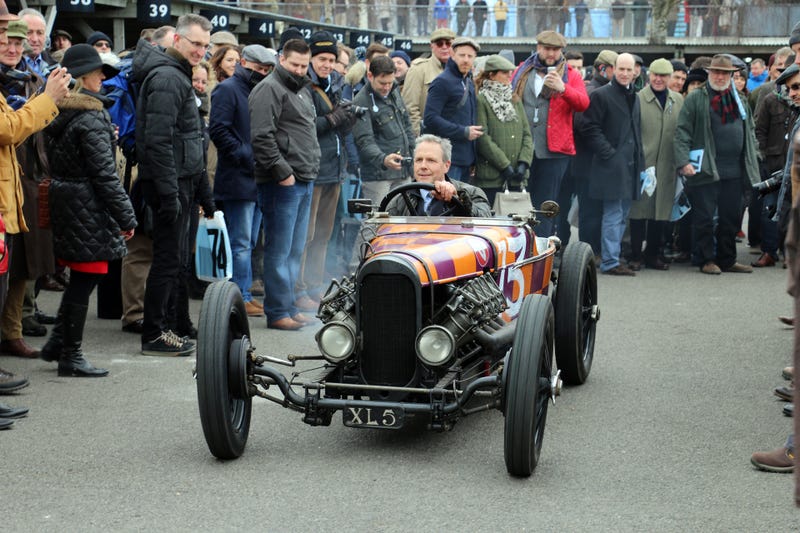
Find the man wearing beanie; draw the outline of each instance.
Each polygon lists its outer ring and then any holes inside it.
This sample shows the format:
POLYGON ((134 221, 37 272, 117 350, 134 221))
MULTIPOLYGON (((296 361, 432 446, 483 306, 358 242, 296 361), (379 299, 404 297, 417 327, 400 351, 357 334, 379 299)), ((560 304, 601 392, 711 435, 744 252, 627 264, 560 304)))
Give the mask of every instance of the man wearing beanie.
POLYGON ((431 35, 430 40, 431 56, 426 58, 418 58, 413 61, 409 70, 406 75, 402 91, 402 97, 408 110, 414 134, 419 135, 430 85, 435 78, 443 72, 452 52, 451 46, 456 34, 448 28, 438 28, 431 35))
POLYGON ((290 39, 283 44, 278 66, 265 80, 254 88, 249 97, 251 135, 255 164, 254 172, 264 221, 265 233, 263 274, 265 290, 264 307, 269 329, 298 330, 311 321, 296 307, 295 286, 299 278, 300 266, 306 240, 314 183, 320 168, 321 153, 316 131, 319 118, 325 118, 316 116, 307 74, 311 56, 310 46, 300 39, 290 39))
POLYGON ((350 112, 351 102, 342 102, 342 76, 333 68, 338 56, 337 42, 328 31, 318 31, 311 36, 309 44, 312 54, 308 75, 311 80, 312 98, 316 113, 316 130, 321 156, 319 172, 315 181, 309 217, 308 230, 295 293, 295 305, 302 311, 316 312, 322 295, 327 248, 332 234, 340 190, 340 183, 344 176, 346 164, 345 137, 352 129, 356 117, 350 112))

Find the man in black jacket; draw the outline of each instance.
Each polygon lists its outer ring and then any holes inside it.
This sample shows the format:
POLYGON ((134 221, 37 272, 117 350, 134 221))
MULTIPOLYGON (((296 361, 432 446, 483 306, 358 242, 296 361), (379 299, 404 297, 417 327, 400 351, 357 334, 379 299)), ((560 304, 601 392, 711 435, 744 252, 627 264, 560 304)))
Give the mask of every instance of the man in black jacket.
POLYGON ((592 93, 590 106, 584 114, 582 133, 593 153, 592 166, 594 172, 589 187, 589 196, 602 201, 603 208, 602 223, 602 258, 601 271, 607 274, 633 276, 634 272, 620 263, 620 247, 632 201, 638 198, 640 172, 645 168, 642 146, 639 102, 633 88, 635 60, 631 54, 619 54, 615 65, 614 78, 610 82, 592 93))
POLYGON ((205 174, 204 146, 201 120, 191 80, 192 67, 200 63, 209 47, 211 23, 200 15, 188 14, 179 18, 172 46, 163 51, 141 39, 137 47, 133 68, 134 81, 140 83, 140 92, 137 104, 136 146, 143 197, 155 215, 153 234, 153 259, 146 284, 141 352, 145 355, 188 355, 194 351, 195 345, 169 328, 171 299, 180 320, 182 312, 188 316, 188 299, 174 293, 181 288, 180 272, 189 252, 189 224, 196 186, 206 216, 212 216, 215 209, 205 174))

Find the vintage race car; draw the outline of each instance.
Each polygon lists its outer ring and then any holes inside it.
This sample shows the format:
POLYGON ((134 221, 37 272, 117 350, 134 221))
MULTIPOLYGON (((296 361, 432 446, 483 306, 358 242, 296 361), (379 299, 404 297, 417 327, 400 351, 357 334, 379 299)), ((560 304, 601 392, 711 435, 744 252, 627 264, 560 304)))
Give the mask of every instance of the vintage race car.
MULTIPOLYGON (((320 354, 282 358, 258 354, 252 343, 243 301, 237 287, 231 282, 217 282, 208 288, 200 314, 196 373, 200 415, 206 441, 213 456, 230 460, 243 454, 249 431, 253 395, 265 398, 302 413, 305 424, 327 426, 339 410, 345 425, 358 428, 399 429, 412 418, 423 417, 430 429, 449 430, 461 416, 496 408, 505 415, 504 449, 507 471, 514 476, 530 476, 538 463, 549 402, 559 394, 562 382, 579 385, 587 379, 593 360, 596 326, 599 316, 596 270, 592 250, 586 243, 576 242, 565 247, 557 272, 553 262, 560 245, 559 239, 536 237, 534 230, 537 215, 554 216, 559 206, 547 201, 541 210, 507 218, 435 217, 393 217, 379 210, 369 213, 363 224, 362 260, 352 276, 333 281, 321 302, 317 315, 323 322, 315 337, 320 354), (296 372, 288 379, 276 365, 292 366, 305 359, 324 360, 323 371, 296 372)), ((391 192, 392 196, 425 184, 414 183, 391 192)))

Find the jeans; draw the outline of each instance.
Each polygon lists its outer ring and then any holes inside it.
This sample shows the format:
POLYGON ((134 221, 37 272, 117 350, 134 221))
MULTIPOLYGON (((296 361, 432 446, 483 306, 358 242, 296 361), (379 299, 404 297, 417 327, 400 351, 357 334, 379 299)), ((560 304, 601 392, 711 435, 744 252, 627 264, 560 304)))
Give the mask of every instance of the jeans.
POLYGON ((255 246, 259 228, 261 223, 262 215, 255 201, 231 200, 225 200, 223 208, 231 246, 232 258, 232 280, 239 288, 245 302, 253 300, 250 290, 252 283, 252 267, 251 252, 255 246))
POLYGON ((313 182, 296 181, 293 186, 283 186, 274 182, 258 184, 258 192, 265 228, 263 279, 265 288, 264 307, 268 323, 296 315, 298 311, 294 304, 296 299, 294 288, 299 277, 300 265, 306 240, 313 189, 313 182))
POLYGON ((462 166, 452 165, 451 166, 447 173, 447 176, 452 179, 466 183, 470 183, 470 171, 471 165, 462 166))
POLYGON ((606 272, 620 265, 620 259, 619 261, 622 240, 625 230, 626 224, 632 201, 629 199, 621 199, 619 200, 605 200, 602 202, 603 206, 602 225, 602 250, 601 254, 602 260, 601 267, 601 271, 606 272))
MULTIPOLYGON (((557 201, 562 180, 566 172, 570 159, 566 157, 540 159, 534 156, 530 170, 529 187, 532 205, 536 208, 546 200, 557 201)), ((536 228, 536 235, 542 237, 549 237, 555 233, 557 221, 552 218, 542 217, 541 222, 536 228)))
MULTIPOLYGON (((764 198, 762 205, 762 209, 760 213, 761 225, 760 224, 761 236, 761 251, 768 254, 775 259, 778 259, 779 242, 780 244, 778 222, 770 217, 768 206, 772 205, 774 206, 777 201, 778 192, 774 192, 764 198)), ((756 215, 751 210, 751 217, 756 215)), ((753 196, 759 196, 754 193, 753 196)), ((749 231, 747 236, 750 237, 749 231)))
POLYGON ((687 186, 687 192, 692 208, 692 229, 694 249, 698 256, 700 266, 713 261, 722 269, 730 268, 736 261, 736 247, 735 238, 739 228, 739 219, 742 200, 742 182, 738 179, 732 179, 696 186, 687 186), (714 223, 715 212, 717 216, 716 230, 714 223))
POLYGON ((580 240, 589 244, 592 248, 594 255, 599 256, 601 251, 602 201, 590 197, 588 190, 590 181, 586 178, 582 177, 577 180, 576 187, 578 199, 578 220, 579 236, 580 240))

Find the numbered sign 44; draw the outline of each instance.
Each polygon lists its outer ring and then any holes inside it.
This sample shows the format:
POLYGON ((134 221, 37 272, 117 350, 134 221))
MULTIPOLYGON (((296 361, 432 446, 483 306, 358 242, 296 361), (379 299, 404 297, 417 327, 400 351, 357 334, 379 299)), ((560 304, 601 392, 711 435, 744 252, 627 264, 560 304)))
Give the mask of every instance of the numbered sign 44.
POLYGON ((212 219, 201 217, 198 225, 195 256, 195 264, 197 277, 202 280, 211 282, 230 279, 232 275, 232 255, 230 242, 227 229, 222 211, 216 211, 212 219))

